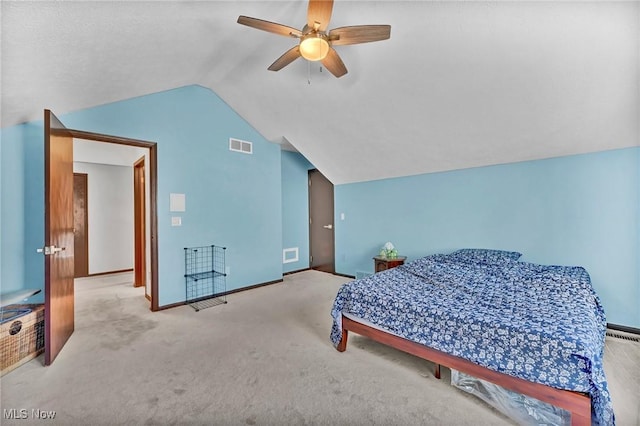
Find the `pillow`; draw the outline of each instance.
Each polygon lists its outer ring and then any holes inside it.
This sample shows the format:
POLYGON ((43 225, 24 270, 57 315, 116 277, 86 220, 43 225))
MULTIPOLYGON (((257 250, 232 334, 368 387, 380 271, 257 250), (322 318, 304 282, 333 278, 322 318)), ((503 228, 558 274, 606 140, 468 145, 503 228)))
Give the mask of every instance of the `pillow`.
POLYGON ((521 253, 513 251, 507 251, 491 249, 469 248, 465 248, 456 251, 447 256, 456 260, 478 263, 489 264, 497 263, 506 260, 518 260, 522 255, 521 253))

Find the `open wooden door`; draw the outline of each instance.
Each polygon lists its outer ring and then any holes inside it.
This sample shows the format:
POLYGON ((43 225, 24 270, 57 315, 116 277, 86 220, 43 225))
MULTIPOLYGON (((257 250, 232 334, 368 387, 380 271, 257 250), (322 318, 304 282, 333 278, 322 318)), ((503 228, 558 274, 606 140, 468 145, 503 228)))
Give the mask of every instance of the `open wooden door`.
POLYGON ((134 163, 134 258, 134 287, 145 286, 145 295, 150 298, 146 290, 146 216, 145 165, 145 157, 143 156, 134 163))
POLYGON ((45 110, 44 118, 45 180, 45 246, 42 250, 45 256, 45 365, 50 365, 54 360, 74 331, 74 227, 73 204, 73 137, 51 111, 45 110))

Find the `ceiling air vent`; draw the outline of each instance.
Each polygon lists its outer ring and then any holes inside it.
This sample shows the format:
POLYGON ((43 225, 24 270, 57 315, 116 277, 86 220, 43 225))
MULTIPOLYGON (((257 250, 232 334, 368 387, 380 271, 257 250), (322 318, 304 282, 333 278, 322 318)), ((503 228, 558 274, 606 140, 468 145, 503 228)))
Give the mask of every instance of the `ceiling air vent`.
POLYGON ((243 141, 238 139, 230 138, 229 141, 229 148, 230 150, 247 154, 252 154, 252 142, 243 141))

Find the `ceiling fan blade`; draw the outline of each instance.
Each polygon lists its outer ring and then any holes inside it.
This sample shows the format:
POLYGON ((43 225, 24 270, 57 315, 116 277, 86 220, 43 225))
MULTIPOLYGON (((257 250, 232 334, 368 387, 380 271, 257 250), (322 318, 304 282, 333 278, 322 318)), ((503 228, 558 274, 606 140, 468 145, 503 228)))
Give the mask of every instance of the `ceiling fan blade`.
POLYGON ((268 69, 272 71, 278 71, 286 66, 301 56, 299 50, 299 45, 297 45, 287 51, 272 64, 268 69))
POLYGON ((272 22, 250 17, 244 16, 239 16, 237 23, 251 27, 261 30, 285 36, 292 36, 301 37, 302 35, 301 31, 292 27, 272 22))
POLYGON ((360 26, 349 26, 332 29, 329 33, 329 39, 332 45, 343 45, 356 44, 379 41, 389 39, 390 37, 391 25, 362 25, 360 26), (338 36, 339 38, 334 40, 331 38, 338 36))
POLYGON ((329 24, 332 12, 333 0, 309 0, 307 18, 307 23, 308 27, 321 31, 326 31, 329 24))
POLYGON ((338 78, 348 73, 348 71, 335 49, 330 47, 329 51, 326 57, 322 61, 323 66, 328 70, 336 77, 338 78))

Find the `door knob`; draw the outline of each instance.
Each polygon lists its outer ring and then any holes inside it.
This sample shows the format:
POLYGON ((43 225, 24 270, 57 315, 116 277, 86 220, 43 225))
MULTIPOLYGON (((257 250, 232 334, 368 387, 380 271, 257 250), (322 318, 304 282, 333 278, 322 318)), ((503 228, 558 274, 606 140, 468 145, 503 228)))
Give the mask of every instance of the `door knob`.
POLYGON ((37 251, 38 253, 42 253, 45 255, 51 255, 61 251, 65 250, 65 247, 57 247, 54 245, 50 246, 46 246, 42 248, 38 248, 37 251))
POLYGON ((324 225, 323 228, 328 229, 332 229, 333 227, 333 225, 331 224, 327 225, 324 225))

